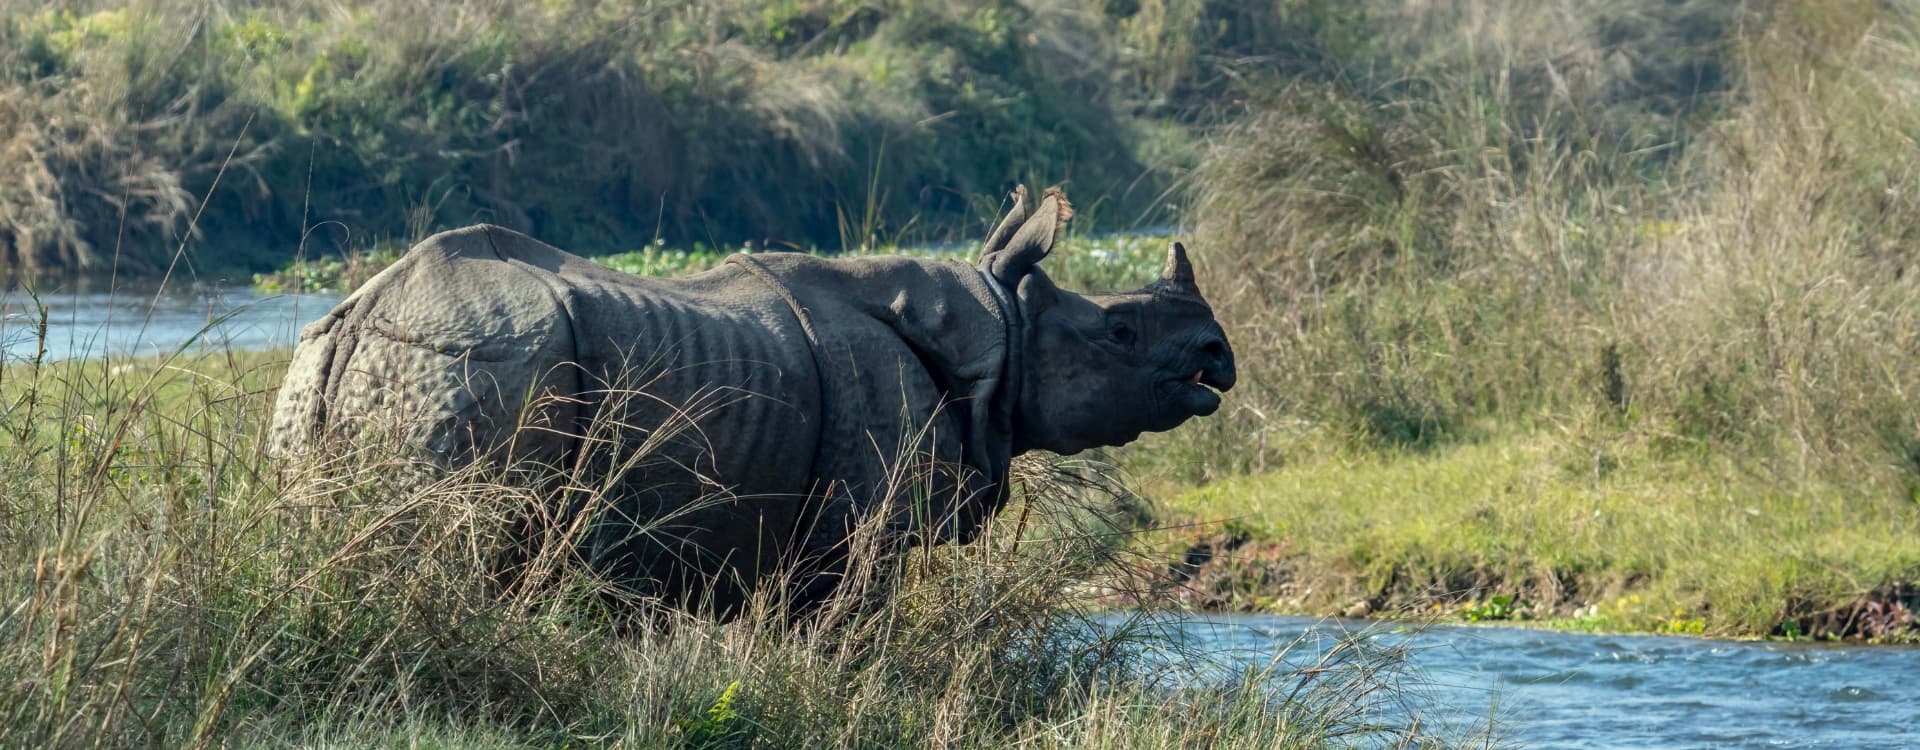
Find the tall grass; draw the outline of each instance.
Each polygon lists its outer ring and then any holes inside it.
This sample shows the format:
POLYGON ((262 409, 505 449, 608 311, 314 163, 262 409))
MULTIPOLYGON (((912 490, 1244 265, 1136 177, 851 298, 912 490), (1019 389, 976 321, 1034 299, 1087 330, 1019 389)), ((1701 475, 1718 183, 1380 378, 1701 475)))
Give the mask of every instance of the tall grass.
POLYGON ((628 2, 565 0, 532 4, 476 0, 452 3, 194 2, 179 0, 43 3, 7 0, 0 16, 0 176, 16 187, 0 197, 0 269, 39 271, 151 270, 185 237, 193 203, 227 173, 193 230, 195 260, 203 265, 260 269, 309 253, 419 238, 438 229, 485 220, 526 230, 565 246, 613 251, 659 236, 679 246, 773 241, 849 248, 973 235, 995 208, 971 197, 1001 194, 1011 183, 1072 181, 1090 212, 1113 223, 1156 220, 1161 179, 1134 156, 1155 132, 1132 116, 1113 24, 1093 2, 1031 3, 1011 0, 628 2))
POLYGON ((1910 65, 1916 19, 1896 7, 1777 3, 1739 12, 1680 3, 1371 5, 1377 36, 1400 64, 1378 83, 1285 83, 1260 110, 1226 128, 1193 180, 1203 268, 1253 372, 1232 430, 1295 432, 1278 414, 1305 418, 1352 444, 1422 447, 1471 438, 1494 425, 1554 425, 1603 442, 1639 434, 1679 450, 1737 449, 1787 478, 1822 468, 1894 487, 1914 477, 1914 337, 1920 321, 1905 243, 1916 224, 1900 154, 1911 154, 1910 65))
POLYGON ((887 590, 852 593, 813 626, 797 628, 764 601, 730 626, 664 612, 635 624, 604 583, 572 564, 564 542, 537 552, 542 585, 503 586, 500 562, 530 496, 507 476, 480 469, 427 475, 373 443, 320 475, 261 455, 268 393, 285 365, 276 355, 220 354, 0 367, 0 670, 14 677, 0 687, 0 744, 11 746, 239 745, 402 746, 425 740, 457 746, 608 745, 703 747, 781 746, 1316 747, 1343 741, 1442 744, 1411 715, 1395 713, 1407 671, 1403 658, 1356 640, 1313 662, 1279 662, 1231 681, 1203 666, 1149 668, 1144 655, 1160 632, 1137 618, 1091 614, 1092 586, 1124 579, 1135 500, 1088 464, 1026 464, 1019 500, 979 543, 895 557, 870 551, 856 557, 893 574, 887 590))
POLYGON ((1350 598, 1292 605, 1317 609, 1524 594, 1548 617, 1611 603, 1615 592, 1646 596, 1646 610, 1616 615, 1613 623, 1665 627, 1670 617, 1720 633, 1768 633, 1784 620, 1806 624, 1870 600, 1894 607, 1920 572, 1899 544, 1919 522, 1920 300, 1912 241, 1920 224, 1913 188, 1920 18, 1902 4, 1587 2, 1365 3, 1368 45, 1343 59, 1334 74, 1268 77, 1245 116, 1223 126, 1189 183, 1201 281, 1227 324, 1246 375, 1219 417, 1133 455, 1195 481, 1263 469, 1270 475, 1186 494, 1178 504, 1200 518, 1234 517, 1288 551, 1291 579, 1261 594, 1277 602, 1301 586, 1350 598))

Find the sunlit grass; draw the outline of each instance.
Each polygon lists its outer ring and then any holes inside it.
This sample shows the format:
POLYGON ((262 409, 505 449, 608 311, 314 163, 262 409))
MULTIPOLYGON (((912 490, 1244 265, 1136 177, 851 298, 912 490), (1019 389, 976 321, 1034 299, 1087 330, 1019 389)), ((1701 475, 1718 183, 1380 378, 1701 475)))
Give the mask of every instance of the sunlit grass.
POLYGON ((1675 456, 1637 444, 1595 445, 1556 434, 1509 433, 1422 453, 1383 451, 1305 453, 1283 468, 1180 492, 1165 503, 1176 519, 1214 522, 1251 540, 1216 579, 1239 606, 1255 610, 1340 612, 1364 601, 1373 612, 1544 621, 1575 628, 1762 635, 1857 602, 1878 589, 1920 576, 1920 504, 1837 483, 1787 484, 1749 473, 1727 458, 1675 456), (1509 597, 1504 612, 1490 606, 1495 597, 1509 597), (1287 571, 1282 580, 1259 578, 1275 569, 1287 571))
POLYGON ((351 3, 170 0, 3 1, 0 14, 0 182, 0 270, 43 273, 159 272, 181 240, 192 240, 200 269, 256 271, 305 257, 419 237, 482 220, 528 229, 561 246, 610 245, 660 235, 679 245, 756 241, 849 248, 949 240, 969 235, 1012 181, 1071 181, 1106 228, 1162 222, 1167 170, 1190 156, 1185 131, 1136 127, 1137 70, 1164 63, 1122 52, 1123 19, 1104 17, 1096 0, 1043 4, 926 0, 896 3, 766 0, 713 3, 571 0, 518 4, 473 0, 427 4, 387 0, 351 3))
MULTIPOLYGON (((1044 264, 1055 280, 1073 289, 1098 292, 1135 289, 1157 277, 1169 243, 1179 238, 1165 231, 1068 235, 1044 264)), ((263 293, 350 291, 400 258, 406 248, 386 246, 376 250, 320 260, 296 262, 274 273, 255 275, 253 287, 263 293)), ((711 269, 736 252, 767 252, 767 247, 710 248, 701 244, 681 249, 660 241, 637 250, 592 256, 593 261, 623 272, 652 277, 674 277, 711 269)), ((931 260, 972 262, 977 256, 977 245, 959 243, 946 245, 889 246, 840 252, 807 250, 813 254, 832 257, 901 255, 931 260)), ((794 251, 794 248, 773 248, 777 251, 794 251)))

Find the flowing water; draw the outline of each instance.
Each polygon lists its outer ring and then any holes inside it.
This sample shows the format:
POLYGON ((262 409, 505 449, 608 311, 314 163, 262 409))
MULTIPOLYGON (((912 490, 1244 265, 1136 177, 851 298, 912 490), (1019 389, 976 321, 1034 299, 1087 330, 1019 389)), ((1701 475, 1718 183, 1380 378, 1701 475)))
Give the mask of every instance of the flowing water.
POLYGON ((1402 710, 1419 711, 1422 724, 1460 729, 1485 728, 1491 715, 1496 744, 1543 748, 1920 748, 1920 648, 1773 642, 1733 642, 1662 636, 1593 635, 1509 628, 1441 626, 1420 629, 1274 616, 1223 616, 1173 623, 1169 637, 1227 664, 1264 665, 1276 659, 1295 667, 1311 664, 1342 638, 1359 631, 1375 647, 1405 649, 1417 699, 1402 710))
MULTIPOLYGON (((40 293, 38 303, 46 308, 45 360, 171 353, 182 348, 254 350, 291 347, 301 326, 320 317, 342 298, 340 294, 263 295, 243 286, 173 285, 162 291, 150 285, 123 285, 114 289, 57 287, 40 293)), ((34 298, 17 287, 0 292, 0 363, 28 362, 42 349, 38 328, 40 314, 34 298)))

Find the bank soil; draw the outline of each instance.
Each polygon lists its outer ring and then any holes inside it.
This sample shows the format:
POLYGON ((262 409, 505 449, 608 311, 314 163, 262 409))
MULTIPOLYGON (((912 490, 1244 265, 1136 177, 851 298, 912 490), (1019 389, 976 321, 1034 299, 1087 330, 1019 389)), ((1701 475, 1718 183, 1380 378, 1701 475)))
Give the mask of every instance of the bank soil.
POLYGON ((1481 565, 1441 565, 1411 561, 1327 559, 1300 552, 1287 540, 1266 538, 1237 529, 1214 529, 1169 533, 1164 565, 1141 567, 1133 579, 1106 596, 1115 606, 1168 601, 1200 612, 1281 614, 1392 620, 1507 622, 1572 630, 1642 632, 1746 638, 1765 637, 1911 644, 1920 642, 1920 584, 1907 581, 1878 585, 1838 602, 1789 597, 1781 602, 1779 623, 1766 633, 1734 628, 1715 620, 1712 602, 1692 602, 1677 606, 1652 594, 1651 578, 1642 572, 1542 570, 1516 577, 1481 565))

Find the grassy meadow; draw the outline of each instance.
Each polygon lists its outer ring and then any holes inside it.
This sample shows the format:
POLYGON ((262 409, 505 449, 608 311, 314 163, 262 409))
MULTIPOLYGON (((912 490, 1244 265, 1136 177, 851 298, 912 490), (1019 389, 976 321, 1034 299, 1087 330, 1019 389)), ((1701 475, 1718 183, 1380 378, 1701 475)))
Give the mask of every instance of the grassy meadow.
POLYGON ((602 585, 557 563, 541 589, 502 593, 487 564, 522 496, 499 478, 468 471, 423 488, 395 483, 409 469, 377 449, 333 483, 300 489, 262 454, 262 430, 286 352, 0 363, 0 665, 0 746, 643 746, 1290 747, 1491 744, 1485 735, 1449 736, 1395 711, 1417 682, 1404 656, 1357 641, 1213 680, 1206 653, 1171 674, 1143 667, 1165 639, 1118 603, 1752 637, 1920 638, 1920 160, 1920 7, 1876 0, 1451 0, 815 0, 451 2, 0 2, 0 230, 0 267, 26 280, 101 273, 193 280, 256 276, 267 291, 352 287, 428 232, 481 220, 505 224, 636 274, 698 271, 736 247, 927 253, 983 235, 1010 183, 1065 183, 1081 216, 1048 264, 1070 288, 1126 288, 1154 273, 1167 233, 1185 240, 1237 354, 1241 380, 1219 415, 1102 455, 1028 462, 1021 499, 983 543, 870 563, 903 566, 893 606, 840 612, 828 627, 797 631, 762 609, 726 628, 687 618, 638 629, 608 609, 602 585), (1167 587, 1168 555, 1204 560, 1167 587))

